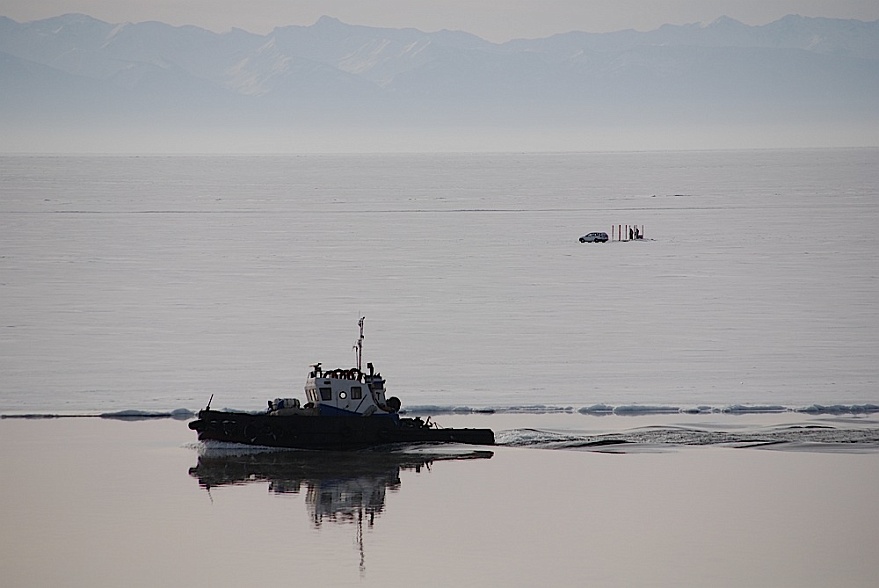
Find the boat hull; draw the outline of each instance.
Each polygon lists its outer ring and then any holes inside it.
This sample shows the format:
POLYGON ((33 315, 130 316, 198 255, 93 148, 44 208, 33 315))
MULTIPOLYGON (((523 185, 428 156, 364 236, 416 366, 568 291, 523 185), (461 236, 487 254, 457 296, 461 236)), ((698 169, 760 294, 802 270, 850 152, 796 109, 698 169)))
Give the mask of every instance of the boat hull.
POLYGON ((274 447, 327 450, 359 449, 395 443, 456 443, 480 445, 494 445, 494 433, 489 429, 454 429, 436 428, 428 426, 419 419, 400 418, 396 415, 387 415, 363 417, 341 416, 307 416, 297 415, 285 416, 204 410, 199 412, 198 419, 189 423, 189 428, 198 432, 198 439, 274 447))

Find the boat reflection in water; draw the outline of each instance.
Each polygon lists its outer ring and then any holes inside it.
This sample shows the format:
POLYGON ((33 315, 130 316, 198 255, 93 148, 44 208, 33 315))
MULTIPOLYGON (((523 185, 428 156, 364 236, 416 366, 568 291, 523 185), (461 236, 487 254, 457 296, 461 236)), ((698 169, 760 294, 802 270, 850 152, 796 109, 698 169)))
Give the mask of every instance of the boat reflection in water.
POLYGON ((189 470, 190 475, 198 479, 200 486, 207 490, 219 486, 268 482, 269 491, 276 494, 299 493, 305 488, 305 501, 314 527, 319 529, 325 522, 356 525, 361 571, 365 570, 365 558, 363 546, 363 524, 370 528, 374 525, 375 519, 385 508, 385 499, 388 489, 396 490, 401 487, 401 471, 413 470, 417 473, 438 461, 490 459, 494 452, 445 446, 406 451, 374 450, 341 452, 286 450, 249 451, 238 453, 225 449, 204 449, 198 459, 198 464, 189 470))

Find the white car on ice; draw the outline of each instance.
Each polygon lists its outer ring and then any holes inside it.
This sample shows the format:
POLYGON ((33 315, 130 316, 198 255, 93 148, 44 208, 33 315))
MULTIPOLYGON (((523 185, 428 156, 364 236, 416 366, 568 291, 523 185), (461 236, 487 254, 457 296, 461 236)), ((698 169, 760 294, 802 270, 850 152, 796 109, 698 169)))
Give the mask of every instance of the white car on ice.
POLYGON ((606 232, 592 232, 578 238, 580 243, 595 242, 607 242, 609 238, 606 232))

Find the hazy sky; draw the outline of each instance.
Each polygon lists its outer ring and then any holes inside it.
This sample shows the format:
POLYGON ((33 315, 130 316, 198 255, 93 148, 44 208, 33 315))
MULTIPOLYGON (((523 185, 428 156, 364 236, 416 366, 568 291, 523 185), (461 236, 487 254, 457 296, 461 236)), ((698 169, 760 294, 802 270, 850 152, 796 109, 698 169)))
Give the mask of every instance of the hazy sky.
POLYGON ((625 29, 650 30, 666 23, 679 24, 711 21, 723 15, 751 24, 765 24, 788 14, 819 17, 850 18, 870 21, 879 19, 879 0, 0 0, 0 14, 23 22, 74 12, 83 13, 110 22, 134 22, 156 20, 175 25, 191 24, 220 32, 236 27, 263 34, 278 26, 312 24, 322 15, 333 16, 347 23, 398 28, 411 27, 426 31, 445 29, 463 30, 496 42, 522 37, 541 37, 572 30, 603 32, 625 29))

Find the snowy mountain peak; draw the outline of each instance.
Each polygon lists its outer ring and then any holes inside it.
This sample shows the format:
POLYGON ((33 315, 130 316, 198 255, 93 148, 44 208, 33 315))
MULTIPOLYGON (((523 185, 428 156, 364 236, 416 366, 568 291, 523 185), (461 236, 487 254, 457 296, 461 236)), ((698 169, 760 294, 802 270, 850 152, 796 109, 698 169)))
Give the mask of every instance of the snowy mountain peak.
POLYGON ((339 19, 325 15, 319 17, 313 26, 318 27, 337 27, 346 26, 339 19))
POLYGON ((708 29, 729 29, 743 27, 747 27, 742 22, 727 16, 721 16, 707 24, 702 24, 701 28, 708 29))

